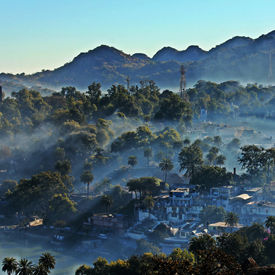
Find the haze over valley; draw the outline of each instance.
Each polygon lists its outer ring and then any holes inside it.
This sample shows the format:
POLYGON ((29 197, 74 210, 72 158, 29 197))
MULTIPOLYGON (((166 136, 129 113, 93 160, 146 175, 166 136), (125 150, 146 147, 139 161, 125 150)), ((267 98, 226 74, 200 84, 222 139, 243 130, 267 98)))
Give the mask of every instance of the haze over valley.
POLYGON ((167 275, 266 275, 275 274, 275 86, 274 64, 275 46, 274 3, 264 5, 256 0, 226 1, 155 1, 93 0, 25 1, 16 0, 2 3, 0 58, 0 132, 0 273, 11 275, 142 275, 146 274, 167 275), (72 55, 72 60, 64 61, 64 57, 72 55), (46 69, 31 74, 39 67, 46 69), (66 63, 53 69, 54 64, 66 63), (90 49, 78 54, 79 49, 90 49))

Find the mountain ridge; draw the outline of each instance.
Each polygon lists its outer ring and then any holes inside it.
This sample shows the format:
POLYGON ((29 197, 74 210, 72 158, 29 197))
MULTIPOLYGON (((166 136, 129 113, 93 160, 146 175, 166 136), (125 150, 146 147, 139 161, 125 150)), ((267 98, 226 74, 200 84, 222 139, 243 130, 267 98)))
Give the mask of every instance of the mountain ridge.
MULTIPOLYGON (((206 51, 196 45, 192 45, 181 51, 171 47, 164 47, 155 53, 152 59, 143 53, 128 54, 114 47, 106 45, 101 45, 87 52, 83 52, 74 57, 72 61, 52 70, 46 70, 29 75, 21 74, 16 75, 0 73, 0 86, 3 82, 11 81, 31 86, 38 85, 42 85, 49 88, 58 88, 69 85, 83 89, 94 81, 101 82, 105 87, 115 84, 126 84, 126 79, 129 75, 132 84, 135 84, 142 80, 147 80, 151 79, 161 86, 177 86, 179 81, 179 68, 181 64, 185 64, 187 81, 188 85, 191 85, 200 79, 219 81, 234 79, 244 82, 252 81, 264 83, 271 80, 267 78, 269 71, 269 51, 275 50, 275 30, 254 39, 244 36, 236 36, 206 51)), ((275 64, 272 58, 272 66, 275 64)))

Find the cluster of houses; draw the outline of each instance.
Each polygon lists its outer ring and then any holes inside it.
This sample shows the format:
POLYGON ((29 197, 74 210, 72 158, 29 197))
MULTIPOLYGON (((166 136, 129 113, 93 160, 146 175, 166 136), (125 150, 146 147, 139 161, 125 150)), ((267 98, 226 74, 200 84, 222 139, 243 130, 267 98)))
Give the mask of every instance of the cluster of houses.
POLYGON ((208 193, 200 192, 198 188, 189 184, 181 184, 170 190, 165 192, 154 198, 155 204, 153 209, 146 209, 137 206, 136 211, 136 223, 130 227, 125 218, 121 215, 115 215, 97 214, 88 219, 88 223, 96 227, 103 232, 106 230, 110 232, 117 232, 122 238, 128 238, 133 240, 146 239, 149 232, 153 232, 156 227, 160 224, 166 224, 170 229, 170 236, 164 239, 160 244, 163 251, 169 253, 174 247, 183 247, 187 246, 189 241, 192 237, 207 233, 215 237, 225 232, 231 232, 239 229, 244 226, 249 225, 255 222, 263 223, 268 216, 275 216, 275 182, 271 182, 268 186, 250 188, 239 186, 230 186, 214 187, 210 189, 208 193), (239 218, 239 223, 231 227, 223 221, 212 223, 202 224, 200 217, 200 212, 208 205, 222 207, 228 212, 235 212, 239 218))
POLYGON ((159 219, 159 213, 162 213, 161 218, 167 220, 172 225, 182 224, 185 220, 201 221, 199 216, 204 207, 210 205, 224 208, 228 212, 233 212, 237 214, 242 225, 249 225, 254 222, 263 223, 268 216, 275 216, 275 182, 271 182, 268 186, 262 187, 247 188, 236 186, 229 186, 215 187, 211 188, 208 194, 202 193, 204 194, 199 193, 194 186, 179 188, 170 191, 169 196, 165 195, 159 197, 156 204, 159 209, 154 212, 159 219))
MULTIPOLYGON (((235 185, 216 187, 210 188, 209 192, 202 191, 196 186, 190 185, 185 180, 172 185, 171 189, 164 191, 159 195, 154 198, 154 208, 146 209, 139 202, 135 207, 135 215, 134 222, 130 222, 128 218, 121 214, 94 214, 87 218, 83 225, 84 231, 86 227, 90 237, 89 242, 85 233, 84 243, 91 248, 99 247, 101 242, 108 240, 110 235, 116 234, 122 240, 128 240, 129 244, 141 239, 146 239, 160 224, 164 224, 170 229, 170 234, 159 243, 159 245, 164 253, 169 253, 176 247, 186 247, 192 237, 207 233, 215 237, 225 232, 231 232, 240 229, 241 227, 253 224, 254 222, 263 223, 268 216, 275 216, 275 181, 263 187, 247 187, 240 185, 235 185), (208 206, 223 207, 225 211, 235 213, 239 218, 239 222, 233 226, 229 226, 225 221, 221 220, 214 223, 209 222, 203 223, 201 219, 201 211, 208 206)), ((26 225, 34 232, 34 228, 43 227, 43 220, 36 217, 26 225)), ((56 233, 55 238, 55 242, 61 243, 64 239, 63 234, 56 233)), ((179 180, 176 176, 175 181, 179 180)), ((4 230, 8 228, 1 228, 4 230)))

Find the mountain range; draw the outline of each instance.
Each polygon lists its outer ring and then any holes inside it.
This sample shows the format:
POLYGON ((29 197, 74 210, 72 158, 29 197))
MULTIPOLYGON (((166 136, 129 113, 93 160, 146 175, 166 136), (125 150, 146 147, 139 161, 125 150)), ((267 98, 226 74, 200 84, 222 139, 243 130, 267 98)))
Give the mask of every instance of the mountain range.
POLYGON ((126 80, 129 75, 131 85, 135 85, 142 80, 153 80, 161 87, 178 87, 179 83, 180 73, 179 74, 181 64, 185 64, 187 85, 192 86, 197 80, 224 81, 234 79, 244 83, 253 82, 268 84, 275 82, 272 78, 272 65, 274 68, 275 62, 273 56, 275 53, 275 30, 256 39, 246 37, 236 36, 213 48, 208 51, 204 51, 198 46, 191 45, 185 50, 180 51, 170 47, 165 47, 160 50, 151 58, 142 53, 138 53, 131 55, 127 54, 122 51, 110 46, 102 45, 85 53, 81 53, 70 62, 60 67, 53 70, 44 70, 31 75, 19 74, 16 75, 3 73, 0 74, 0 83, 4 89, 11 90, 15 87, 21 86, 41 86, 51 88, 59 88, 63 86, 75 86, 80 89, 84 89, 94 81, 101 83, 103 87, 108 87, 113 84, 121 84, 126 85, 126 80))

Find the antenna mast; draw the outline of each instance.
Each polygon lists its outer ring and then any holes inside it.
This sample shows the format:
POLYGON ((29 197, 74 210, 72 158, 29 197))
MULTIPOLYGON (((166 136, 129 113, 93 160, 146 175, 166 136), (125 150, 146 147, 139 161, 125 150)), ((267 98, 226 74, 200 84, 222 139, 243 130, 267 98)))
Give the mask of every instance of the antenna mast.
POLYGON ((188 100, 187 97, 187 95, 185 91, 186 89, 186 79, 185 75, 186 71, 183 64, 182 66, 181 64, 180 75, 181 73, 180 84, 180 94, 181 98, 185 98, 183 99, 188 100))
POLYGON ((268 79, 271 80, 272 80, 273 73, 272 72, 272 53, 274 52, 270 51, 269 54, 269 66, 268 79))
POLYGON ((130 79, 128 75, 126 79, 127 83, 127 89, 129 93, 130 90, 130 79))

